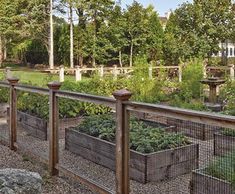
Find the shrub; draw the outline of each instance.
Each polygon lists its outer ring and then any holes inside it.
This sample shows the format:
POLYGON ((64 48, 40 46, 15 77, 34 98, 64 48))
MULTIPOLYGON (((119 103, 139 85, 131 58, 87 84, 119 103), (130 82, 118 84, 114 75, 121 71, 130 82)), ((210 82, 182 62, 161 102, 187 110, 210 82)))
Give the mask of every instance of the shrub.
POLYGON ((182 78, 182 82, 180 86, 180 90, 179 94, 183 100, 189 100, 195 98, 199 98, 202 91, 202 89, 200 81, 201 80, 203 79, 203 63, 202 61, 197 59, 198 60, 194 60, 188 63, 183 70, 182 78))
POLYGON ((235 185, 235 152, 232 152, 223 157, 220 157, 214 161, 209 164, 205 171, 208 175, 221 179, 225 180, 235 185))
MULTIPOLYGON (((111 111, 110 107, 106 107, 101 105, 97 105, 92 103, 87 103, 81 102, 77 100, 72 100, 63 98, 59 98, 59 114, 60 118, 68 118, 75 117, 79 115, 88 115, 101 114, 105 114, 111 111)), ((48 119, 49 113, 49 105, 48 96, 37 94, 22 92, 18 94, 18 109, 20 110, 39 117, 41 118, 48 119)), ((83 92, 89 93, 89 92, 86 91, 91 91, 90 93, 94 92, 97 88, 94 85, 94 80, 90 81, 84 81, 78 84, 71 82, 66 82, 62 85, 62 89, 72 91, 84 93, 83 92), (91 87, 94 87, 93 92, 91 88, 91 87)))
POLYGON ((235 82, 233 81, 227 81, 224 85, 220 91, 220 93, 219 97, 220 101, 224 104, 224 113, 227 114, 235 116, 235 82))
MULTIPOLYGON (((146 123, 142 121, 132 118, 130 124, 130 145, 131 149, 135 150, 142 153, 150 153, 158 151, 177 147, 189 144, 188 140, 185 136, 181 134, 169 133, 165 132, 163 128, 157 127, 153 127, 146 123)), ((78 127, 75 129, 86 134, 106 140, 110 142, 115 142, 115 133, 116 125, 115 120, 112 115, 103 115, 99 116, 94 116, 86 117, 78 127)))

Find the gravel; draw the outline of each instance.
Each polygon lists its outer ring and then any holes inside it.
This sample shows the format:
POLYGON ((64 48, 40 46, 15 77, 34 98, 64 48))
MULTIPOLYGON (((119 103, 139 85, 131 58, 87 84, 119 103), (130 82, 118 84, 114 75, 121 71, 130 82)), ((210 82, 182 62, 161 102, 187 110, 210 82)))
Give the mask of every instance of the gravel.
MULTIPOLYGON (((43 178, 44 183, 43 186, 43 193, 81 193, 86 194, 93 193, 84 186, 63 176, 50 178, 46 170, 46 166, 32 160, 21 154, 21 155, 11 151, 6 147, 0 145, 0 165, 2 168, 13 167, 20 167, 40 173, 43 178)), ((78 173, 114 191, 115 189, 115 174, 111 170, 95 164, 64 149, 64 139, 60 139, 60 164, 73 172, 78 173)), ((191 174, 187 174, 170 180, 162 182, 142 184, 131 180, 131 194, 189 194, 189 183, 191 178, 191 174)), ((28 135, 20 129, 18 131, 18 143, 24 152, 29 152, 44 158, 48 157, 48 141, 41 141, 28 135)), ((199 162, 201 168, 212 159, 213 141, 203 141, 192 139, 191 140, 200 144, 200 160, 199 162)), ((7 134, 6 129, 5 130, 0 125, 0 134, 7 134)))

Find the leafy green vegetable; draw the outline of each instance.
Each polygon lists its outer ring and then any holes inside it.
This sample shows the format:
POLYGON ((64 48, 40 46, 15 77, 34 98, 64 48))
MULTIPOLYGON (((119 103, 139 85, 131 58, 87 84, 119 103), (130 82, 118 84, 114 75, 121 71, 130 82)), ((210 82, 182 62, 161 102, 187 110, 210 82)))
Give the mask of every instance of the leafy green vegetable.
MULTIPOLYGON (((135 150, 142 153, 150 153, 162 150, 174 148, 185 145, 189 144, 188 140, 185 136, 181 134, 169 133, 165 132, 163 128, 150 126, 149 124, 142 121, 136 120, 138 119, 131 118, 130 125, 130 145, 131 149, 135 150)), ((98 115, 86 117, 76 129, 83 133, 106 140, 110 142, 115 142, 115 136, 116 124, 113 115, 105 115, 98 115)))

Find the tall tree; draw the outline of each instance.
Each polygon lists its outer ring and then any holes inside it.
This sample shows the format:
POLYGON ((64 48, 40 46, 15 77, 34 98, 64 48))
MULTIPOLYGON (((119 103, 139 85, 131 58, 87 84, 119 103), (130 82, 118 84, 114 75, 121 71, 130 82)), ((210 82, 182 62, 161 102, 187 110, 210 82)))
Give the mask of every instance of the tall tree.
POLYGON ((69 15, 70 31, 70 68, 74 68, 74 40, 73 35, 74 37, 73 30, 73 7, 72 0, 70 0, 69 3, 69 15))
POLYGON ((142 44, 143 41, 144 43, 145 38, 144 36, 146 28, 145 29, 144 14, 145 10, 143 6, 139 3, 136 1, 134 1, 132 5, 127 7, 127 9, 125 13, 125 15, 127 22, 127 26, 126 30, 127 32, 126 36, 128 37, 129 45, 129 66, 132 67, 133 65, 133 58, 134 54, 138 54, 138 49, 135 50, 136 47, 142 44))

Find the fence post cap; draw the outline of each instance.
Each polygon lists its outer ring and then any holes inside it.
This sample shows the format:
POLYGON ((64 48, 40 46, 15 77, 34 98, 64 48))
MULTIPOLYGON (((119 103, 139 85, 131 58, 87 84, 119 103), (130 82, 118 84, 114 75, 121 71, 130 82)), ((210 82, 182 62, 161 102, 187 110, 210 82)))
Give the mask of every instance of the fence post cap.
POLYGON ((125 101, 129 100, 129 99, 132 95, 133 94, 129 91, 125 89, 123 89, 121 90, 116 91, 113 93, 113 97, 114 95, 115 99, 125 101))
POLYGON ((9 78, 7 78, 7 81, 11 84, 15 84, 19 82, 19 78, 13 77, 9 78))
POLYGON ((59 90, 61 86, 61 83, 57 81, 52 81, 54 82, 49 82, 47 85, 49 89, 55 90, 59 90))
POLYGON ((230 64, 227 66, 234 68, 234 64, 230 64))

